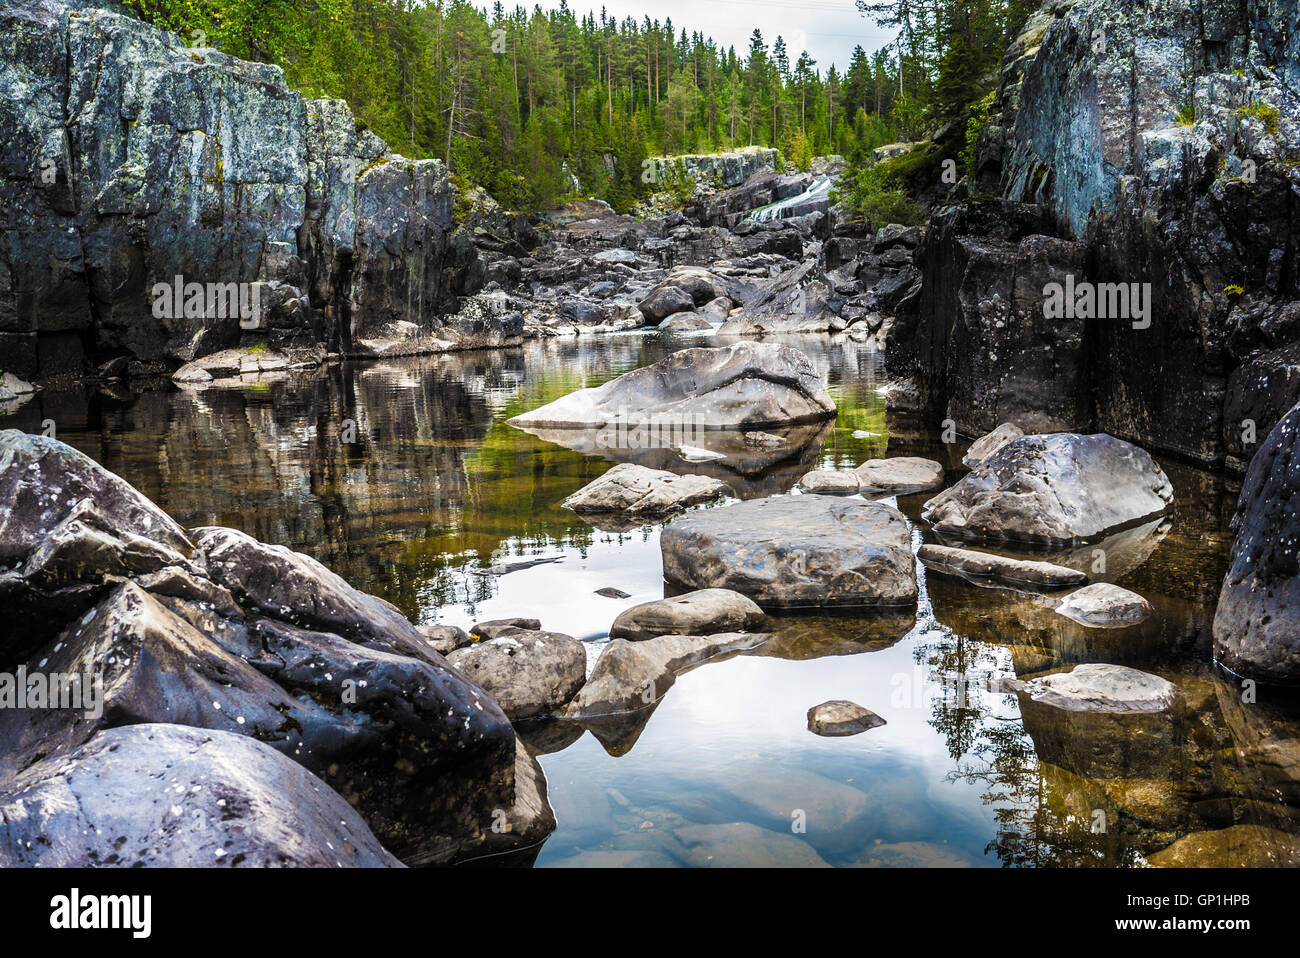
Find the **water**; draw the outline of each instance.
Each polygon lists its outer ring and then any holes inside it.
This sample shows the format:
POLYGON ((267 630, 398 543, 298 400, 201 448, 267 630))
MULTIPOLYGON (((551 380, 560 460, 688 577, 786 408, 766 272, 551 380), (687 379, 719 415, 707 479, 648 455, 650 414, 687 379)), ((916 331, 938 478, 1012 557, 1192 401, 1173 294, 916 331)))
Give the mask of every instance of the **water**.
POLYGON ((826 176, 818 176, 812 180, 808 187, 803 193, 756 209, 747 215, 747 219, 760 222, 775 220, 781 218, 785 210, 799 206, 810 201, 828 196, 832 185, 832 180, 826 176))
MULTIPOLYGON (((922 572, 923 595, 914 619, 784 616, 768 646, 687 672, 653 709, 587 728, 555 724, 526 734, 545 769, 559 826, 537 855, 537 866, 619 864, 1132 865, 1192 832, 1252 824, 1251 847, 1283 842, 1300 830, 1300 710, 1268 690, 1244 704, 1241 687, 1212 668, 1210 622, 1226 563, 1236 483, 1165 459, 1177 497, 1169 516, 1105 542, 1109 579, 1145 595, 1159 614, 1142 629, 1104 632, 1076 627, 1039 600, 922 572), (990 679, 1067 667, 1079 661, 1111 661, 1153 671, 1180 686, 1187 707, 1175 717, 1140 731, 1071 728, 1052 715, 1021 714, 1016 695, 989 690, 990 679), (889 724, 850 738, 820 738, 805 729, 807 708, 838 697, 853 700, 883 716, 889 724)), ((587 641, 593 663, 619 610, 663 595, 657 525, 601 532, 559 506, 563 499, 612 465, 505 426, 509 417, 712 337, 633 335, 535 342, 521 349, 346 365, 229 388, 187 391, 165 384, 126 388, 47 390, 3 423, 32 431, 53 418, 60 437, 122 475, 187 526, 223 524, 313 555, 359 587, 387 598, 417 622, 465 625, 492 617, 523 615, 587 641), (559 560, 500 575, 483 574, 490 567, 540 558, 559 560), (592 594, 605 586, 631 594, 617 601, 592 594)), ((821 336, 791 339, 827 377, 840 414, 788 462, 740 475, 715 462, 693 467, 728 477, 740 497, 785 493, 810 467, 850 467, 880 455, 926 455, 946 463, 955 482, 963 447, 944 446, 934 431, 884 409, 880 356, 862 344, 821 336)), ((922 542, 921 494, 896 501, 922 542)), ((1047 557, 1086 569, 1095 559, 1087 548, 1047 557)))

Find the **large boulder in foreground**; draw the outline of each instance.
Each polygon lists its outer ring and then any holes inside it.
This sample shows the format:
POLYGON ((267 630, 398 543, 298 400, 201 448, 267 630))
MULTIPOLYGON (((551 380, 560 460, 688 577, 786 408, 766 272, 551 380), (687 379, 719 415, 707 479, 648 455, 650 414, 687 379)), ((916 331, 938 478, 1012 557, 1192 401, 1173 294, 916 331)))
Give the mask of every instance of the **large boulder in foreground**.
POLYGON ((923 517, 941 534, 967 538, 1000 539, 1040 543, 1064 543, 1089 539, 1159 514, 1166 509, 1174 497, 1171 484, 1158 464, 1141 448, 1104 434, 1055 433, 1025 436, 1009 441, 979 463, 960 482, 926 502, 923 517))
POLYGON ((909 528, 901 513, 882 503, 806 494, 748 501, 683 517, 670 524, 660 536, 665 576, 670 583, 685 588, 727 588, 747 596, 762 606, 781 607, 819 606, 903 606, 915 603, 918 592, 909 528))
POLYGON ((108 730, 68 755, 38 763, 5 785, 0 795, 0 867, 402 867, 383 847, 358 814, 342 797, 301 766, 254 739, 232 733, 164 724, 143 724, 108 730))
POLYGON ((1272 431, 1252 460, 1244 480, 1232 527, 1236 534, 1230 558, 1230 567, 1222 587, 1213 627, 1216 656, 1232 671, 1260 680, 1291 684, 1300 683, 1300 406, 1296 406, 1272 431))
POLYGON ((832 417, 837 410, 810 359, 792 347, 769 343, 742 342, 723 347, 684 349, 654 364, 630 372, 599 387, 583 389, 510 420, 510 424, 527 429, 535 427, 568 428, 598 428, 627 422, 629 416, 650 417, 664 429, 673 424, 695 428, 748 429, 816 422, 832 417))

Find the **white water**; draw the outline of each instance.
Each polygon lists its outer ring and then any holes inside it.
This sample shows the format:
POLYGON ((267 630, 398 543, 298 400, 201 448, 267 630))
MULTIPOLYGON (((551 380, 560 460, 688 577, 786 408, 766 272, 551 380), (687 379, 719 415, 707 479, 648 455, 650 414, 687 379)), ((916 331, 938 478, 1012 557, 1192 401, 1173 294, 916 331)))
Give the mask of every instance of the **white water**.
POLYGON ((828 194, 832 184, 830 177, 822 175, 815 178, 804 192, 795 196, 761 207, 751 212, 747 219, 760 222, 775 220, 781 218, 783 211, 809 201, 820 198, 828 194))

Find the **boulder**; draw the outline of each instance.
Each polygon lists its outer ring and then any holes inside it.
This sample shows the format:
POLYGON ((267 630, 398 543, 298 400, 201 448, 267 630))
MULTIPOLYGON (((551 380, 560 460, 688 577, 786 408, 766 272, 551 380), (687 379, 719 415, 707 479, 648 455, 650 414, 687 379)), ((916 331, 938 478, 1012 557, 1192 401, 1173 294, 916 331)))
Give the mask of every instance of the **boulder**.
POLYGON ((625 422, 629 415, 645 416, 658 423, 685 422, 697 428, 753 429, 818 422, 835 415, 835 407, 812 363, 802 352, 785 345, 744 342, 723 347, 683 349, 649 366, 634 370, 601 386, 580 390, 508 421, 517 427, 599 428, 625 422))
POLYGON ((401 867, 400 862, 384 849, 355 810, 341 796, 301 766, 262 743, 243 735, 165 724, 137 724, 105 731, 70 753, 35 764, 0 788, 0 864, 4 867, 321 867, 401 867))
POLYGON ((925 503, 923 517, 942 535, 1048 543, 1065 543, 1100 536, 1111 530, 1136 523, 1165 511, 1173 498, 1172 487, 1160 466, 1143 449, 1109 435, 1054 434, 1025 436, 1006 443, 952 487, 925 503))
POLYGON ((1101 582, 1087 586, 1069 594, 1055 609, 1058 613, 1083 625, 1094 628, 1124 628, 1142 623, 1154 612, 1146 599, 1136 593, 1113 584, 1101 582))
POLYGON ((847 736, 856 734, 887 724, 883 718, 855 703, 845 700, 832 700, 813 707, 807 713, 808 729, 816 734, 829 737, 847 736))
POLYGON ((857 474, 851 471, 822 469, 809 472, 799 480, 798 487, 802 492, 813 494, 849 496, 859 494, 860 484, 857 474))
POLYGON ((660 534, 665 579, 683 588, 728 588, 748 596, 760 605, 778 607, 861 605, 906 606, 916 602, 917 586, 910 533, 903 515, 886 504, 803 494, 751 500, 678 518, 660 534))
POLYGON ((713 325, 708 318, 697 312, 679 313, 664 320, 658 327, 659 331, 672 332, 689 332, 713 329, 713 325))
POLYGON ((709 636, 662 635, 634 642, 615 637, 605 648, 585 684, 571 702, 565 714, 570 719, 584 719, 639 711, 655 705, 675 682, 677 676, 712 659, 756 648, 768 638, 762 633, 723 633, 709 636))
POLYGON ((458 627, 452 626, 418 626, 418 630, 434 650, 445 657, 449 652, 472 644, 472 639, 466 631, 458 627))
POLYGON ((929 568, 957 574, 973 580, 992 579, 1018 586, 1030 585, 1035 587, 1060 588, 1087 583, 1089 577, 1081 571, 1047 562, 1017 559, 989 553, 931 544, 925 544, 917 551, 918 558, 929 568))
POLYGON ((1027 682, 1023 691, 1035 702, 1072 712, 1164 712, 1173 705, 1177 697, 1177 688, 1165 679, 1127 667, 1095 663, 1076 665, 1070 672, 1056 673, 1027 682))
POLYGON ((1012 423, 1002 423, 993 430, 973 442, 963 457, 963 464, 972 468, 990 456, 1008 442, 1024 435, 1024 431, 1012 423))
POLYGON ((693 475, 680 476, 670 472, 651 469, 631 463, 621 463, 565 499, 563 506, 581 515, 604 516, 626 516, 652 521, 659 520, 691 506, 715 500, 729 493, 727 485, 717 479, 693 475))
POLYGON ((721 633, 750 632, 760 630, 767 617, 753 601, 738 593, 723 589, 705 589, 637 605, 622 612, 611 626, 610 637, 638 641, 669 634, 703 636, 721 633))
POLYGON ((671 285, 663 285, 655 288, 637 305, 648 322, 657 323, 672 315, 693 310, 695 303, 691 295, 683 290, 671 285))
POLYGON ((944 483, 944 470, 941 464, 933 460, 917 457, 892 457, 894 458, 869 460, 858 467, 856 471, 863 493, 870 495, 902 495, 939 488, 944 483))
POLYGON ((582 643, 572 637, 558 633, 513 629, 451 653, 447 661, 493 697, 511 721, 538 717, 557 711, 567 704, 582 685, 586 674, 586 654, 582 643))
POLYGON ((1300 406, 1294 407, 1274 429, 1251 461, 1232 522, 1235 537, 1214 620, 1215 655, 1229 668, 1253 679, 1288 684, 1300 684, 1300 515, 1295 504, 1300 503, 1300 406))

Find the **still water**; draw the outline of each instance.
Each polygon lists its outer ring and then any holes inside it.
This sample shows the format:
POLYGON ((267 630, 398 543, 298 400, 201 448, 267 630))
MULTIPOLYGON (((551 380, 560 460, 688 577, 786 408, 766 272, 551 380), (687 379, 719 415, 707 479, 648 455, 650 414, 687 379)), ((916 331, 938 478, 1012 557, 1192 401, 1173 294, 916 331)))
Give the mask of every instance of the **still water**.
MULTIPOLYGON (((880 866, 1137 865, 1184 836, 1238 825, 1261 826, 1208 846, 1198 864, 1225 864, 1300 832, 1300 710, 1268 689, 1244 704, 1241 686, 1212 668, 1210 622, 1226 563, 1237 484, 1178 462, 1162 460, 1177 494, 1168 516, 1100 543, 1042 556, 1143 593, 1158 615, 1137 629, 1088 630, 1057 615, 1042 597, 986 588, 919 569, 923 592, 915 615, 901 619, 789 616, 776 620, 766 646, 685 673, 655 708, 587 728, 555 722, 525 734, 545 770, 559 826, 535 857, 537 866, 869 865, 880 866), (1141 735, 1107 724, 1083 730, 1037 712, 1022 715, 1017 695, 996 690, 999 677, 1029 677, 1087 661, 1115 662, 1157 673, 1180 686, 1186 708, 1141 735), (830 699, 851 699, 883 716, 888 725, 848 738, 821 738, 806 730, 806 710, 830 699), (1105 548, 1107 571, 1096 575, 1094 548, 1105 548)), ((386 598, 417 622, 461 625, 503 616, 527 616, 585 641, 593 664, 619 611, 664 594, 656 525, 601 531, 561 507, 563 499, 613 465, 599 455, 568 449, 505 425, 514 415, 712 338, 632 335, 534 342, 521 349, 360 363, 188 391, 162 383, 137 389, 48 389, 2 423, 33 431, 52 418, 60 437, 126 478, 186 526, 221 524, 313 555, 358 587, 386 598), (608 586, 630 594, 625 600, 594 595, 608 586)), ((832 425, 809 431, 782 461, 687 464, 667 455, 649 465, 718 474, 743 498, 787 493, 809 468, 853 466, 884 455, 925 455, 943 462, 957 481, 964 444, 944 445, 935 430, 886 411, 880 355, 843 337, 790 338, 824 374, 840 412, 832 425)), ((915 544, 934 539, 919 520, 924 494, 893 500, 913 524, 915 544)))

